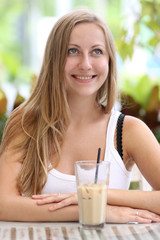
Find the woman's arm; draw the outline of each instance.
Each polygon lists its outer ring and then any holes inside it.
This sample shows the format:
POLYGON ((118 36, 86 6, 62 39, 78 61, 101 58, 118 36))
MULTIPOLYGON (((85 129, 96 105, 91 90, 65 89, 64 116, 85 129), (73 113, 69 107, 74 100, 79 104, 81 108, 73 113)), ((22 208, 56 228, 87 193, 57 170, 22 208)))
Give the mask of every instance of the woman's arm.
POLYGON ((40 207, 38 207, 35 200, 20 195, 17 188, 17 178, 19 171, 21 167, 21 163, 17 160, 21 158, 21 154, 16 154, 7 150, 0 156, 0 220, 3 221, 78 221, 78 207, 72 205, 58 210, 54 212, 49 212, 48 209, 49 205, 45 205, 40 207))
MULTIPOLYGON (((78 207, 75 201, 71 195, 72 200, 70 201, 68 197, 64 204, 59 207, 54 208, 54 211, 48 211, 48 208, 52 207, 55 203, 51 200, 47 203, 42 204, 42 206, 38 206, 35 199, 27 198, 20 195, 17 188, 17 177, 21 167, 20 159, 22 159, 23 154, 19 153, 16 154, 8 150, 4 150, 6 151, 0 156, 0 191, 1 195, 0 200, 0 220, 7 221, 78 221, 78 207)), ((155 212, 160 213, 158 204, 158 200, 155 200, 155 196, 152 192, 146 193, 141 193, 140 197, 138 199, 131 191, 115 190, 110 190, 108 197, 108 202, 112 205, 118 205, 123 207, 108 206, 108 213, 110 214, 107 220, 109 222, 126 222, 131 221, 146 222, 148 219, 152 221, 159 221, 156 220, 158 216, 150 212, 149 213, 142 210, 141 211, 142 216, 140 217, 136 215, 136 209, 128 208, 122 206, 128 206, 136 208, 148 209, 155 212), (144 206, 144 197, 146 202, 144 206), (150 202, 150 208, 147 207, 150 202), (144 194, 148 194, 146 199, 146 195, 141 195, 144 194), (123 194, 123 193, 125 193, 125 198, 123 194), (155 202, 153 207, 153 201, 155 202)), ((151 171, 159 165, 159 161, 157 160, 159 156, 159 145, 151 144, 151 149, 156 151, 153 155, 153 168, 150 162, 150 156, 152 151, 145 150, 142 155, 147 158, 147 162, 151 171), (147 151, 147 154, 144 152, 147 151), (149 157, 145 156, 148 155, 149 157)), ((137 165, 139 165, 143 172, 144 171, 150 180, 149 170, 147 170, 142 168, 143 164, 137 157, 137 165)), ((154 185, 155 186, 160 189, 159 185, 158 177, 156 177, 152 174, 154 185)), ((155 192, 157 199, 158 199, 159 195, 159 191, 155 192)), ((156 171, 156 175, 158 173, 160 169, 156 171)), ((136 139, 133 138, 133 144, 136 139)), ((144 159, 140 157, 140 159, 144 159)))
POLYGON ((113 189, 109 189, 108 192, 108 204, 120 206, 130 207, 138 209, 145 209, 152 212, 159 214, 160 214, 160 191, 149 191, 131 190, 127 190, 113 189))
MULTIPOLYGON (((147 126, 145 123, 138 119, 130 116, 126 116, 124 120, 123 139, 123 143, 124 155, 126 155, 134 161, 134 162, 137 166, 144 177, 155 190, 160 190, 160 183, 159 179, 160 173, 160 145, 149 128, 147 126)), ((126 159, 125 158, 124 163, 126 159)))
MULTIPOLYGON (((50 199, 54 196, 48 195, 50 200, 45 204, 40 205, 42 206, 37 205, 37 198, 33 196, 33 199, 21 196, 20 195, 17 188, 17 181, 16 181, 19 171, 21 167, 21 163, 16 160, 21 158, 20 154, 12 154, 8 151, 4 151, 6 152, 0 157, 0 190, 1 194, 0 201, 0 221, 35 221, 39 222, 43 221, 51 221, 55 222, 62 221, 78 221, 78 208, 76 194, 75 195, 75 200, 72 193, 71 196, 72 201, 69 201, 69 205, 66 201, 66 205, 60 208, 59 207, 53 211, 47 210, 56 203, 50 199)), ((159 221, 158 216, 154 214, 147 211, 141 210, 141 216, 136 216, 136 209, 126 208, 127 207, 106 206, 107 210, 106 214, 106 218, 107 222, 113 222, 124 223, 130 221, 137 221, 141 223, 148 223, 152 221, 159 221)), ((69 196, 67 194, 67 201, 69 200, 69 196)))
POLYGON ((109 189, 108 194, 108 203, 114 205, 125 206, 142 209, 147 209, 156 213, 160 214, 160 206, 159 202, 160 196, 160 146, 156 139, 150 130, 142 121, 137 119, 133 117, 126 116, 124 121, 123 136, 123 143, 124 155, 129 157, 133 159, 142 174, 150 184, 156 191, 143 191, 121 190, 113 190, 109 189))
POLYGON ((53 221, 51 222, 68 221, 78 221, 78 207, 75 205, 68 206, 62 209, 59 209, 53 212, 48 211, 48 209, 49 205, 44 205, 40 207, 37 206, 35 201, 29 198, 24 197, 20 196, 13 196, 3 195, 3 196, 0 200, 0 221, 31 221, 44 222, 44 221, 48 222, 53 221))
MULTIPOLYGON (((149 211, 142 209, 133 208, 129 207, 112 205, 107 204, 106 207, 107 208, 106 215, 106 222, 117 223, 137 222, 141 223, 160 222, 160 216, 150 211, 149 211)), ((77 193, 72 193, 70 194, 49 194, 35 195, 34 194, 33 199, 37 200, 37 205, 41 206, 50 204, 49 205, 48 210, 52 212, 56 211, 58 209, 63 209, 64 207, 74 205, 75 207, 78 203, 77 193)))

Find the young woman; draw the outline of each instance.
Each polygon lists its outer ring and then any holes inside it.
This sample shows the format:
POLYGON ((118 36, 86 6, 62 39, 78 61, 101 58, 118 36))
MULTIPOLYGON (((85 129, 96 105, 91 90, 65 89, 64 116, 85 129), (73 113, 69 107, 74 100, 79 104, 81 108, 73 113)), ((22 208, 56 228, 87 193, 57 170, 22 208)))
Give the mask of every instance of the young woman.
POLYGON ((159 203, 160 191, 160 183, 159 179, 160 171, 160 146, 147 126, 141 121, 130 116, 124 117, 123 132, 123 153, 121 157, 117 150, 117 136, 116 131, 117 123, 120 113, 113 109, 117 94, 116 58, 113 38, 106 24, 93 13, 88 11, 79 10, 69 13, 58 20, 50 34, 46 47, 43 63, 35 88, 29 99, 18 107, 11 115, 6 125, 0 152, 0 220, 11 221, 78 221, 78 211, 74 165, 76 160, 88 160, 96 158, 98 146, 102 148, 101 160, 111 160, 110 183, 110 188, 108 192, 108 201, 106 222, 123 222, 136 221, 141 223, 160 222, 160 207, 159 203), (128 190, 130 180, 131 170, 136 163, 140 170, 156 191, 151 192, 133 191, 128 190))

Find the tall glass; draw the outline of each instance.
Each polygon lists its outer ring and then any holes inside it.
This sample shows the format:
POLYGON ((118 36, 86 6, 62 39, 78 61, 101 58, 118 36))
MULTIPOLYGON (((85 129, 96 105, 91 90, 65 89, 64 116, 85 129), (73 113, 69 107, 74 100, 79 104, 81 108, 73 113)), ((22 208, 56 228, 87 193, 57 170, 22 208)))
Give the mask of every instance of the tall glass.
POLYGON ((77 161, 75 164, 75 168, 77 187, 78 197, 79 217, 79 221, 81 225, 83 228, 92 229, 102 229, 104 226, 106 217, 107 195, 107 189, 109 182, 110 162, 103 161, 97 164, 96 161, 92 160, 94 161, 77 161))

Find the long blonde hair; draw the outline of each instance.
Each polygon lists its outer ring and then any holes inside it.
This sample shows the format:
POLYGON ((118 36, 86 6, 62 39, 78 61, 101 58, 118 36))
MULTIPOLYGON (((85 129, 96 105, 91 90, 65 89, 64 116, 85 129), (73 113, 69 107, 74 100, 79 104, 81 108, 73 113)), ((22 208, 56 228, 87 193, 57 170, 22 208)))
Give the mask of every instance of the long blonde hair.
MULTIPOLYGON (((109 71, 108 76, 105 82, 98 92, 96 100, 98 104, 102 105, 105 112, 110 112, 115 102, 117 90, 116 56, 114 43, 111 32, 105 23, 98 17, 94 13, 87 10, 77 10, 71 12, 60 18, 54 26, 50 34, 47 42, 43 61, 40 73, 35 87, 29 99, 18 107, 11 115, 6 125, 2 141, 0 154, 2 153, 10 142, 15 150, 18 151, 23 151, 22 167, 17 180, 18 185, 20 192, 29 196, 40 193, 47 179, 49 160, 52 154, 60 154, 61 146, 63 142, 65 130, 69 123, 70 119, 70 112, 67 100, 66 93, 63 82, 64 78, 64 68, 66 60, 69 40, 71 32, 75 25, 85 22, 89 22, 94 23, 101 27, 105 36, 107 49, 109 56, 109 71), (22 139, 17 140, 15 144, 13 142, 17 135, 21 135, 23 133, 22 139)), ((54 164, 56 166, 56 160, 54 164)))

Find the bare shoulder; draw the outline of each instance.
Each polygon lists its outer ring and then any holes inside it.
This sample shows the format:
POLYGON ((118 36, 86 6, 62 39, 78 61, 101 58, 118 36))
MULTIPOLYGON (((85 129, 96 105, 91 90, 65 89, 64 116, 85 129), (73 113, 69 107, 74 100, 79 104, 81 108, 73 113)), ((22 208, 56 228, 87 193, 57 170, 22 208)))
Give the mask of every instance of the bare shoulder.
POLYGON ((1 193, 6 194, 10 193, 9 194, 13 193, 17 195, 19 195, 19 192, 17 186, 17 178, 22 166, 22 163, 24 155, 24 150, 21 149, 17 150, 14 148, 13 147, 13 143, 14 141, 14 145, 17 141, 20 141, 21 136, 17 136, 13 141, 11 141, 9 145, 3 149, 2 150, 0 156, 0 189, 1 193))
POLYGON ((0 148, 0 160, 3 159, 6 161, 12 162, 13 161, 17 161, 17 160, 21 162, 22 161, 22 157, 24 153, 24 142, 26 138, 26 134, 23 129, 21 121, 22 117, 22 111, 14 111, 10 116, 6 124, 3 136, 2 142, 0 148))
POLYGON ((17 152, 15 151, 11 151, 10 148, 6 148, 6 150, 1 153, 0 158, 0 192, 5 195, 6 194, 14 194, 19 195, 19 191, 17 187, 17 178, 22 166, 21 159, 23 158, 23 154, 21 151, 17 152))
POLYGON ((157 140, 152 132, 148 126, 141 120, 132 116, 126 116, 124 120, 123 132, 124 138, 124 145, 125 149, 129 156, 133 157, 136 153, 144 151, 149 152, 149 150, 153 152, 153 151, 158 152, 160 153, 160 146, 157 140))
POLYGON ((124 124, 124 128, 125 134, 132 134, 132 136, 141 134, 148 134, 146 133, 153 135, 151 130, 150 129, 142 120, 132 116, 127 115, 126 117, 125 115, 124 124))
POLYGON ((142 125, 146 125, 142 120, 133 116, 127 115, 125 117, 125 126, 126 124, 130 127, 131 126, 142 125))
MULTIPOLYGON (((7 164, 17 162, 17 163, 22 164, 25 152, 25 150, 23 149, 15 150, 17 149, 12 148, 12 144, 11 144, 3 151, 2 149, 0 156, 0 164, 1 166, 1 162, 6 162, 7 164)), ((15 141, 16 143, 16 140, 15 141)))

